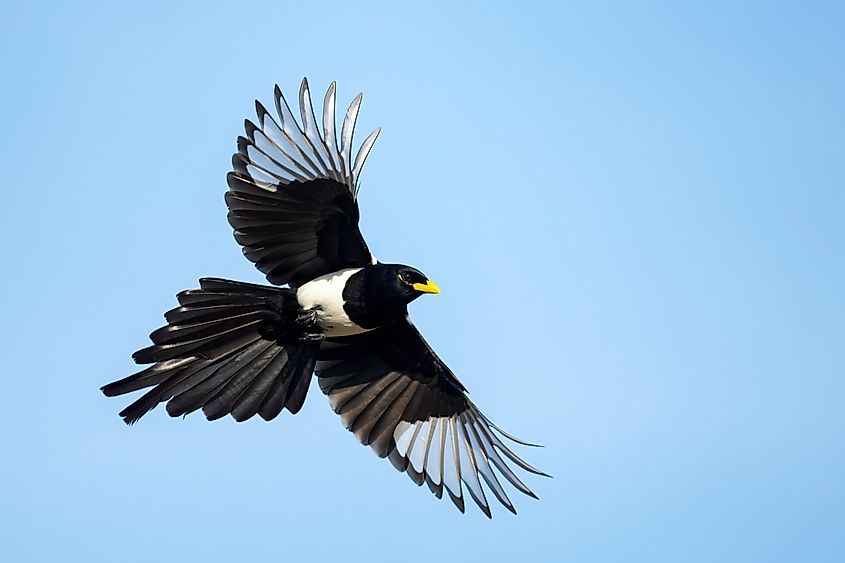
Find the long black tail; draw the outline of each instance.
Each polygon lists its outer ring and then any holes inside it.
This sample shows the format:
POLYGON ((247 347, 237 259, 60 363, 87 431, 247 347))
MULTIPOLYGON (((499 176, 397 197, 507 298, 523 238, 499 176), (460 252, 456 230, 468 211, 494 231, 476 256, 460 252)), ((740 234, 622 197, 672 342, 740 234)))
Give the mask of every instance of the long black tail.
POLYGON ((202 408, 209 421, 231 414, 239 422, 258 414, 266 420, 271 420, 285 408, 295 414, 302 408, 312 375, 319 343, 303 337, 306 331, 297 320, 300 309, 293 290, 211 278, 200 279, 200 289, 186 290, 177 296, 180 306, 164 314, 168 324, 149 335, 154 345, 138 351, 132 357, 138 363, 155 365, 101 388, 106 396, 115 396, 150 387, 154 388, 119 413, 127 424, 132 424, 161 402, 167 402, 167 411, 172 417, 181 416, 202 408))

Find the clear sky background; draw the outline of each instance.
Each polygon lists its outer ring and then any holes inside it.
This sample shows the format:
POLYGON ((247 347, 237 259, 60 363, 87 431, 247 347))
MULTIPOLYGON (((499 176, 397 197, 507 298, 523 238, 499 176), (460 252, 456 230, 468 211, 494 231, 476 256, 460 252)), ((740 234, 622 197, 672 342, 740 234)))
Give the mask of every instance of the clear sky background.
POLYGON ((0 558, 4 561, 578 561, 845 561, 845 329, 845 137, 845 12, 839 3, 587 3, 551 7, 532 2, 445 4, 273 2, 101 5, 18 3, 6 5, 0 34, 3 184, 2 360, 0 558), (476 511, 462 515, 355 442, 314 384, 302 413, 267 423, 170 419, 160 407, 130 429, 116 415, 132 398, 106 399, 97 388, 136 369, 130 357, 175 303, 174 295, 204 275, 263 282, 231 237, 223 197, 230 157, 256 97, 271 103, 274 82, 291 93, 307 75, 317 96, 335 79, 342 103, 365 91, 358 135, 384 127, 362 175, 362 229, 377 257, 416 265, 440 285, 444 293, 412 305, 415 322, 489 415, 508 431, 547 447, 519 452, 555 479, 528 478, 540 502, 514 494, 519 516, 495 509, 492 522, 476 511))

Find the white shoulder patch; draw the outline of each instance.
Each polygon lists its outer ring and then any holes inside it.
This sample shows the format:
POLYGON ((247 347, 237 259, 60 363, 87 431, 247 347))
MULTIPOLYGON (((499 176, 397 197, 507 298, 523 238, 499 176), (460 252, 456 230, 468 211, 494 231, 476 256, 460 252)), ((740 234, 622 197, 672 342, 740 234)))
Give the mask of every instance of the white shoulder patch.
POLYGON ((344 302, 342 294, 346 284, 350 277, 363 268, 349 268, 321 276, 297 288, 297 300, 303 309, 316 311, 318 323, 327 336, 345 336, 365 332, 371 329, 366 329, 357 325, 350 320, 343 308, 344 302))

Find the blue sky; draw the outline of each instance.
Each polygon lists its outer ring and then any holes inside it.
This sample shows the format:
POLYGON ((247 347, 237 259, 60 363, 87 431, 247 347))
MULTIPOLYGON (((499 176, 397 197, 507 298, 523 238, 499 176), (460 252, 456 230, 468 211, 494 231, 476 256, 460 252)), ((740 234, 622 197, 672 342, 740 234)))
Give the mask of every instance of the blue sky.
POLYGON ((1 43, 4 184, 3 369, 0 559, 7 561, 460 561, 845 561, 845 458, 843 454, 845 219, 844 11, 838 3, 579 3, 550 7, 536 3, 396 4, 251 2, 117 5, 20 3, 6 7, 1 43), (130 357, 173 305, 175 293, 210 275, 260 283, 262 276, 241 255, 225 220, 224 177, 244 118, 253 116, 253 99, 271 100, 273 84, 293 92, 306 75, 316 95, 336 79, 342 103, 365 91, 359 132, 384 127, 365 168, 360 199, 364 234, 380 259, 414 264, 437 281, 444 293, 414 303, 412 318, 491 418, 516 435, 547 445, 521 454, 555 478, 529 480, 541 500, 517 498, 519 513, 461 514, 411 483, 347 434, 314 385, 302 413, 269 423, 170 419, 160 408, 129 429, 116 414, 130 399, 105 399, 97 388, 134 370, 130 357))

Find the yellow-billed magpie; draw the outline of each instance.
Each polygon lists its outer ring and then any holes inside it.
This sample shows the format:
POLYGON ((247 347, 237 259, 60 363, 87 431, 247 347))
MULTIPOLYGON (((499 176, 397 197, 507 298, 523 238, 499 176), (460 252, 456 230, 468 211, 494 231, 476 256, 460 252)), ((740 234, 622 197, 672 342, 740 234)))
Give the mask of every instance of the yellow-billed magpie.
POLYGON ((256 100, 257 124, 245 121, 246 137, 239 137, 225 197, 234 236, 246 256, 278 288, 213 278, 200 279, 200 287, 177 294, 179 306, 165 313, 167 325, 151 333, 152 345, 133 354, 135 362, 152 366, 101 388, 108 397, 152 387, 119 414, 130 425, 163 401, 170 416, 181 416, 201 409, 210 421, 230 415, 239 422, 258 415, 269 422, 285 408, 295 415, 302 407, 313 373, 345 426, 381 457, 386 457, 418 485, 425 482, 439 499, 445 491, 462 513, 465 505, 462 485, 485 514, 491 514, 482 483, 509 511, 516 512, 497 476, 497 472, 521 492, 537 498, 508 465, 506 460, 531 473, 545 475, 514 454, 500 436, 527 446, 495 426, 466 396, 464 386, 428 345, 408 318, 407 304, 425 293, 439 293, 439 288, 417 269, 405 265, 381 263, 371 254, 359 230, 358 187, 362 167, 380 130, 369 135, 352 158, 352 140, 362 95, 356 97, 345 114, 338 143, 335 125, 335 84, 330 85, 324 100, 321 132, 314 113, 307 80, 303 79, 299 94, 301 126, 277 86, 274 95, 277 120, 256 100))

